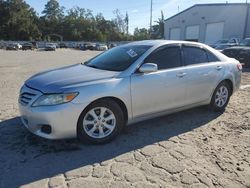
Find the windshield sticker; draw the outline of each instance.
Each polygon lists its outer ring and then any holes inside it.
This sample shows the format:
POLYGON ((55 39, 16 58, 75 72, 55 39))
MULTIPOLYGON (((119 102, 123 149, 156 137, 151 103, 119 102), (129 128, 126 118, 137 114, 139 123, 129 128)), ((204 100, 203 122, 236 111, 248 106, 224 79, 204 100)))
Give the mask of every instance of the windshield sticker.
POLYGON ((127 51, 127 54, 132 58, 136 57, 137 55, 137 54, 134 50, 130 49, 131 50, 127 51))

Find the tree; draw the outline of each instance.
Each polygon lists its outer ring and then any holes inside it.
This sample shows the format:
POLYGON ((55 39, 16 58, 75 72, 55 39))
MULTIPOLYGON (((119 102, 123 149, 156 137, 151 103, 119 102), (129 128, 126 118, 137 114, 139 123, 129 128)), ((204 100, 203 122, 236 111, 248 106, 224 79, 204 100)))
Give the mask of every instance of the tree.
POLYGON ((38 19, 36 14, 34 10, 27 4, 22 0, 5 0, 7 1, 2 1, 0 2, 1 6, 0 10, 1 12, 1 16, 0 20, 1 26, 0 33, 2 37, 3 34, 4 39, 9 40, 27 40, 40 39, 41 35, 41 34, 36 24, 36 22, 38 19))
POLYGON ((126 31, 126 24, 124 15, 122 14, 121 13, 119 9, 117 9, 113 11, 114 15, 115 15, 115 19, 113 19, 113 21, 118 31, 118 32, 123 33, 127 32, 126 31))
POLYGON ((8 16, 9 14, 7 8, 8 10, 7 6, 8 6, 6 1, 2 0, 0 0, 0 14, 1 12, 0 21, 0 40, 3 39, 7 38, 8 33, 6 33, 6 26, 7 28, 6 24, 8 20, 8 16))
POLYGON ((59 20, 63 18, 64 12, 64 8, 60 6, 58 1, 56 0, 49 0, 45 6, 44 11, 43 9, 42 14, 44 14, 44 18, 47 20, 52 21, 52 20, 56 21, 54 20, 59 20))
POLYGON ((157 38, 155 39, 164 38, 164 23, 165 21, 163 11, 161 11, 161 18, 158 18, 158 21, 154 21, 158 24, 152 26, 151 38, 157 38))
POLYGON ((49 0, 45 5, 45 7, 43 11, 42 12, 43 16, 41 17, 40 18, 40 22, 39 27, 43 34, 45 36, 49 34, 60 34, 62 35, 64 31, 63 30, 62 24, 64 17, 64 7, 61 7, 58 1, 56 0, 49 0))
MULTIPOLYGON (((126 13, 125 17, 117 8, 114 12, 115 18, 111 20, 105 19, 101 12, 94 16, 91 10, 78 7, 74 7, 64 12, 64 8, 60 5, 58 0, 48 0, 42 12, 42 16, 38 17, 37 13, 23 0, 0 0, 0 39, 7 40, 40 40, 53 39, 57 40, 61 37, 52 37, 60 35, 66 40, 85 41, 123 41, 132 39, 128 32, 129 26, 129 15, 126 13)), ((142 33, 138 33, 137 38, 140 38, 142 33)), ((146 36, 144 32, 144 37, 146 36)))
POLYGON ((132 39, 137 40, 145 40, 150 39, 150 37, 149 30, 145 28, 141 28, 140 30, 137 26, 137 28, 135 28, 134 33, 134 38, 132 39))
POLYGON ((126 11, 125 21, 124 19, 126 26, 126 33, 128 36, 129 32, 129 17, 127 12, 126 11))

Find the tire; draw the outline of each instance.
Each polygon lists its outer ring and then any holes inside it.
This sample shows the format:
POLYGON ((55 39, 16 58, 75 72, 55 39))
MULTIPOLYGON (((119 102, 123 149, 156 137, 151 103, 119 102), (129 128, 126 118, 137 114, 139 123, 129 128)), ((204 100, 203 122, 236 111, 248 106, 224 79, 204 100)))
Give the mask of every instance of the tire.
POLYGON ((230 99, 232 92, 230 85, 227 82, 223 81, 218 85, 214 91, 210 104, 210 109, 212 109, 214 111, 224 111, 230 99))
POLYGON ((87 143, 85 142, 96 144, 100 144, 107 143, 113 140, 121 131, 125 124, 125 120, 123 112, 120 106, 114 101, 110 99, 102 99, 104 100, 99 100, 89 105, 81 114, 78 120, 77 127, 77 133, 78 137, 81 141, 87 143))

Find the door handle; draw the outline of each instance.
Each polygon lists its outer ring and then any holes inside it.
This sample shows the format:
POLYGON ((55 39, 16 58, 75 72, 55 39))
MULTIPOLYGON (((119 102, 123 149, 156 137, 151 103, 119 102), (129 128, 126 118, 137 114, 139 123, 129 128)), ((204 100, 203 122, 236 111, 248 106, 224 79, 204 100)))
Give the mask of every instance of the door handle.
POLYGON ((221 70, 222 68, 222 66, 216 66, 216 70, 221 70))
POLYGON ((184 77, 187 73, 183 72, 179 72, 179 74, 178 72, 176 76, 182 78, 180 77, 184 77))

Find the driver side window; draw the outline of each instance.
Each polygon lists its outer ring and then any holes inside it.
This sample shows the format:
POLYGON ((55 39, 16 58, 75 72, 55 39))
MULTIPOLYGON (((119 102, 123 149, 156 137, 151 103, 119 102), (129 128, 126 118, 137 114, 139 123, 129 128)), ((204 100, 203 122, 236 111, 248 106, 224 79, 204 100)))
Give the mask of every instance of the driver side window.
POLYGON ((172 46, 170 47, 165 47, 161 49, 158 49, 152 53, 149 57, 148 56, 144 62, 145 63, 154 63, 158 65, 158 70, 162 70, 167 69, 174 68, 182 66, 181 59, 181 54, 180 47, 178 46, 172 46))

